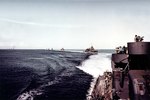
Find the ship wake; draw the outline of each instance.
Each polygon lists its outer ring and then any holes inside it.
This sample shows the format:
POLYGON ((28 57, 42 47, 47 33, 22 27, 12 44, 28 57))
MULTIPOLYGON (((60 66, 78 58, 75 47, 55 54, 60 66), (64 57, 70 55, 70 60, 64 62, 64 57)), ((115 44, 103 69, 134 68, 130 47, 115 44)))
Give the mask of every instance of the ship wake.
POLYGON ((94 86, 99 75, 104 75, 102 74, 106 71, 111 71, 111 67, 110 56, 112 54, 108 53, 98 53, 100 54, 90 56, 89 59, 85 60, 81 65, 82 66, 76 66, 81 70, 82 70, 87 73, 93 76, 93 82, 92 80, 91 84, 89 91, 88 89, 87 100, 91 100, 90 99, 94 86))

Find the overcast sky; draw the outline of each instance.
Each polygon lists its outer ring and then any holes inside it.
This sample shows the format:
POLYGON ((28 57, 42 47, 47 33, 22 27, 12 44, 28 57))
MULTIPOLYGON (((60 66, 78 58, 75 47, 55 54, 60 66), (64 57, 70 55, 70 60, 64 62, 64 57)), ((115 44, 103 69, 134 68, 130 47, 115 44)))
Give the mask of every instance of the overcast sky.
POLYGON ((150 0, 0 0, 0 48, 8 49, 13 47, 18 48, 42 49, 49 48, 59 49, 63 47, 67 49, 84 49, 93 45, 97 49, 103 49, 114 48, 121 45, 126 45, 127 40, 128 41, 132 42, 135 34, 139 35, 144 36, 145 41, 150 41, 150 0))

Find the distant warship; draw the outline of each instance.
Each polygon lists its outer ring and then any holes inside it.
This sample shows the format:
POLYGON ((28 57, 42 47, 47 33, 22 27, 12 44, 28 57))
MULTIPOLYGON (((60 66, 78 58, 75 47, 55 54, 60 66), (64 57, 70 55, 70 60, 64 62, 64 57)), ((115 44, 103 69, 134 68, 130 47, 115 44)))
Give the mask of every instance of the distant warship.
POLYGON ((92 93, 91 96, 90 100, 150 100, 150 42, 143 42, 143 36, 142 39, 137 36, 136 34, 135 41, 136 42, 128 42, 127 44, 127 48, 121 50, 127 50, 125 51, 118 52, 118 48, 116 51, 116 53, 113 53, 111 58, 111 62, 112 72, 105 72, 103 76, 99 76, 96 83, 92 93))
POLYGON ((97 54, 98 52, 98 50, 95 50, 93 46, 91 46, 91 47, 86 49, 85 52, 91 54, 97 54))

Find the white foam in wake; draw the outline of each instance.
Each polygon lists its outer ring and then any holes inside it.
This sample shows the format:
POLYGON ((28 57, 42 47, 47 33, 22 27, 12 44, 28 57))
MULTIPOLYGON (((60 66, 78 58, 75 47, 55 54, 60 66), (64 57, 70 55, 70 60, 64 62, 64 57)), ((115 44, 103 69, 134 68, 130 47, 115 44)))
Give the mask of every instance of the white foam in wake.
POLYGON ((100 54, 90 56, 89 59, 85 60, 81 65, 82 66, 77 66, 77 67, 85 72, 90 74, 94 77, 96 78, 100 75, 104 75, 102 74, 106 71, 111 71, 111 62, 109 56, 112 54, 106 53, 98 53, 100 54))
POLYGON ((43 88, 47 86, 53 85, 54 84, 59 83, 59 79, 55 78, 55 80, 47 83, 48 84, 44 84, 39 87, 35 89, 33 89, 27 92, 27 91, 23 93, 20 95, 19 96, 17 99, 18 100, 34 100, 34 97, 38 95, 42 95, 43 93, 42 87, 43 88))
POLYGON ((77 67, 87 73, 91 74, 94 78, 91 83, 90 87, 88 91, 87 98, 87 100, 91 100, 91 95, 96 82, 96 78, 97 79, 99 75, 104 75, 102 74, 106 71, 111 71, 111 66, 110 55, 112 54, 108 53, 100 53, 97 55, 93 55, 89 57, 90 58, 86 60, 80 65, 82 66, 77 66, 77 67))

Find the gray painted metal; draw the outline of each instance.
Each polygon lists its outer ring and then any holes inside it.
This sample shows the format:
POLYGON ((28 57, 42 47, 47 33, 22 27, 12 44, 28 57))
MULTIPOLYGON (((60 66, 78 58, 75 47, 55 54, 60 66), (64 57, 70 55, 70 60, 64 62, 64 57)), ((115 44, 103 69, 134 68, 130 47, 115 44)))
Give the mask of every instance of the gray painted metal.
POLYGON ((127 60, 128 55, 126 54, 112 54, 112 58, 111 58, 114 63, 128 63, 128 58, 127 60))
POLYGON ((128 48, 128 54, 131 55, 129 54, 134 55, 146 54, 150 54, 150 42, 129 42, 128 44, 127 42, 128 48))

